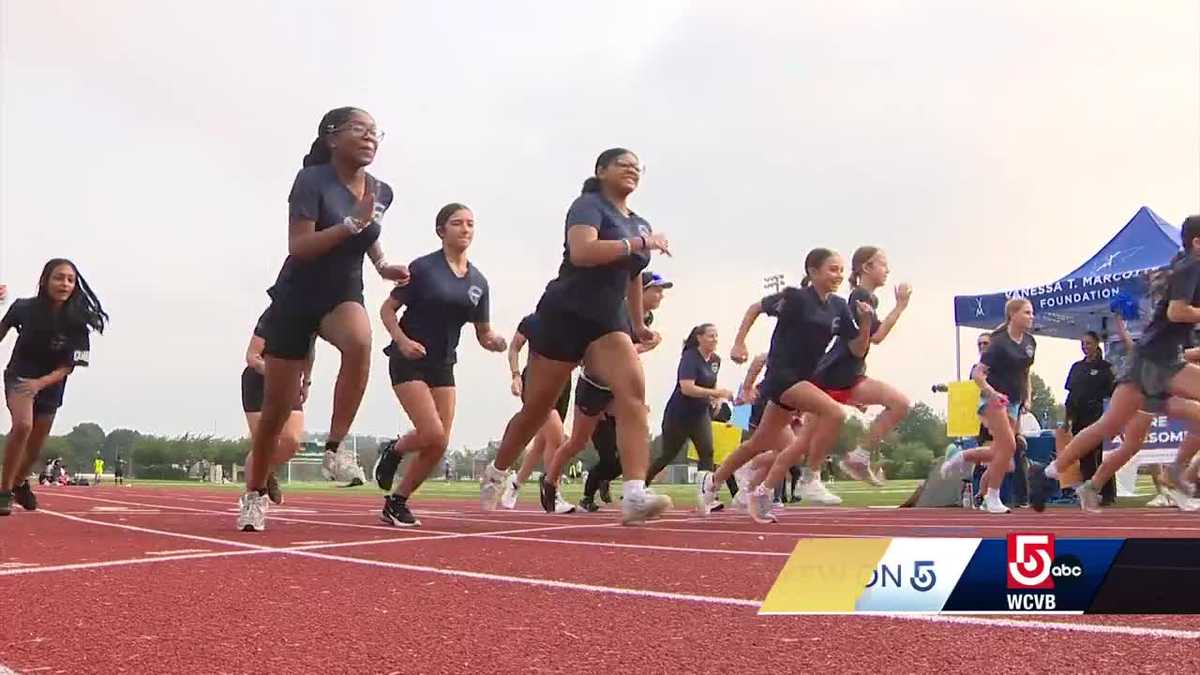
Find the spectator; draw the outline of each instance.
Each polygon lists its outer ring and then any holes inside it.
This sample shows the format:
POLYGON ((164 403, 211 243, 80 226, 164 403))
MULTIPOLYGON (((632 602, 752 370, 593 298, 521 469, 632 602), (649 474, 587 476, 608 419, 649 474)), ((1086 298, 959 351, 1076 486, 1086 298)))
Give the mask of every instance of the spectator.
MULTIPOLYGON (((1099 334, 1090 331, 1081 338, 1080 343, 1084 358, 1072 365, 1065 384, 1068 394, 1065 404, 1066 424, 1074 435, 1099 420, 1104 411, 1104 400, 1111 396, 1115 387, 1113 367, 1101 354, 1099 334)), ((1080 458, 1080 470, 1084 480, 1090 479, 1102 461, 1102 445, 1098 445, 1080 458)), ((1101 489, 1101 506, 1107 506, 1115 503, 1116 493, 1115 480, 1109 479, 1101 489)))

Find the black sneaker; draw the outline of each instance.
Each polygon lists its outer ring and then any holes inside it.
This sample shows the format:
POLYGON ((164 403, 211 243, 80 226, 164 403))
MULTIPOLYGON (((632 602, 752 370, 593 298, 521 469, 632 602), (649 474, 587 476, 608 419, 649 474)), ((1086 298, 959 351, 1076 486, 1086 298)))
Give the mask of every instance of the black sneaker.
POLYGON ((13 496, 11 492, 7 491, 0 491, 0 516, 7 516, 11 514, 11 505, 13 496))
POLYGON ((274 504, 279 505, 283 503, 283 495, 278 481, 274 473, 268 475, 266 486, 268 499, 274 504))
POLYGON ((363 481, 357 476, 352 479, 349 483, 341 487, 350 488, 356 487, 364 485, 363 481))
POLYGON ((1029 501, 1030 505, 1034 511, 1039 513, 1044 511, 1047 499, 1047 483, 1049 480, 1045 475, 1045 466, 1036 462, 1031 462, 1027 474, 1028 481, 1029 501))
POLYGON ((612 504, 612 499, 610 489, 610 481, 605 480, 600 483, 598 494, 602 501, 607 504, 612 504))
POLYGON ((585 497, 581 499, 578 505, 583 510, 587 512, 595 512, 600 510, 600 506, 595 503, 594 499, 589 499, 585 497))
POLYGON ((725 505, 717 501, 711 508, 709 512, 713 513, 722 511, 725 507, 725 505))
POLYGON ((374 477, 379 488, 387 492, 391 491, 395 475, 399 467, 402 456, 392 451, 397 440, 393 439, 382 443, 379 447, 379 454, 374 469, 374 477))
POLYGON ((12 492, 12 500, 21 506, 26 510, 34 512, 37 508, 37 500, 27 480, 16 486, 12 492))
POLYGON ((543 475, 539 482, 540 490, 540 503, 543 509, 547 513, 555 513, 555 509, 557 498, 557 486, 550 484, 543 475))
POLYGON ((416 527, 420 526, 420 521, 416 519, 410 510, 407 505, 407 498, 395 495, 385 496, 385 504, 380 516, 380 520, 385 523, 397 527, 416 527))

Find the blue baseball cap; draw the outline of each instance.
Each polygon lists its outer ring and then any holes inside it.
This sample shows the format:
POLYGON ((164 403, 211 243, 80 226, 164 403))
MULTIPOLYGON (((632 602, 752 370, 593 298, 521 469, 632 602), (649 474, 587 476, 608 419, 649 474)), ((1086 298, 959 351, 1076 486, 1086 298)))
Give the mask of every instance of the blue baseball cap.
POLYGON ((648 271, 643 271, 641 274, 643 289, 655 287, 659 287, 665 289, 669 289, 673 287, 673 282, 667 280, 658 274, 648 271))

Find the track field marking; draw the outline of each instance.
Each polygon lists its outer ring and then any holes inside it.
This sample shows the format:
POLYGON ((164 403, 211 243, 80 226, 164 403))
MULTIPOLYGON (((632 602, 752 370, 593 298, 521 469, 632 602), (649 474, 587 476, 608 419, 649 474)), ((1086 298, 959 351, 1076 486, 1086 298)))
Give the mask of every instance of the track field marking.
MULTIPOLYGON (((45 512, 57 517, 114 528, 193 540, 203 540, 224 545, 251 549, 257 552, 275 552, 302 557, 376 567, 479 580, 511 583, 564 590, 574 590, 601 594, 742 607, 757 609, 762 604, 758 600, 654 591, 512 576, 365 559, 306 550, 272 548, 233 540, 226 540, 116 523, 110 523, 50 512, 45 512)), ((883 618, 1032 630, 1061 631, 1193 640, 1200 639, 1200 631, 1195 631, 1105 624, 1071 623, 951 616, 923 615, 869 615, 883 618)))

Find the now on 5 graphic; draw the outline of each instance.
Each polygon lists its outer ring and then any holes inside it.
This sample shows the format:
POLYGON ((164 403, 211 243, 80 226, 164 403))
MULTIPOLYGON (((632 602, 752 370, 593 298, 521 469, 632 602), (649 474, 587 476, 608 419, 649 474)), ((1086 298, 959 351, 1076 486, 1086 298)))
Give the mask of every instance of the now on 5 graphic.
POLYGON ((1007 588, 1019 590, 1054 589, 1054 580, 1052 574, 1055 555, 1055 536, 1050 533, 1008 533, 1007 538, 1007 588))

